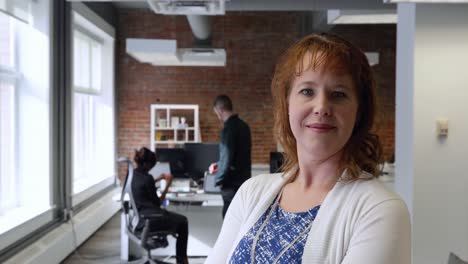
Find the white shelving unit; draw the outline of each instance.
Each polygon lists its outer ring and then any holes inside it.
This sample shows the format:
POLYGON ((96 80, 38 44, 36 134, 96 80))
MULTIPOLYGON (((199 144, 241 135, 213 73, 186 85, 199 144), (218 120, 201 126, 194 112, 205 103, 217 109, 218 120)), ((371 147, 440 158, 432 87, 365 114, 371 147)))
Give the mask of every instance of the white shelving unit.
POLYGON ((190 142, 201 142, 201 139, 199 125, 199 109, 198 105, 178 104, 152 104, 151 107, 151 147, 153 151, 159 146, 169 147, 190 142))

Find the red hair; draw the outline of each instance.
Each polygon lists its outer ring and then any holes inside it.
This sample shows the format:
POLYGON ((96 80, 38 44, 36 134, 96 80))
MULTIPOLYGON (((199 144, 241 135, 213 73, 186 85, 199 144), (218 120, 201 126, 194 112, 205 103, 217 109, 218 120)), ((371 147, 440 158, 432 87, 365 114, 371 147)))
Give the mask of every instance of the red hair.
POLYGON ((290 47, 281 57, 276 67, 271 89, 274 102, 275 129, 277 141, 284 147, 285 161, 282 171, 297 170, 292 172, 297 176, 298 170, 297 166, 298 162, 296 141, 289 125, 288 106, 288 99, 294 79, 310 68, 336 73, 348 73, 352 78, 358 102, 358 108, 356 122, 350 138, 344 146, 340 169, 347 169, 350 180, 359 178, 363 169, 376 177, 380 173, 379 164, 382 158, 382 148, 378 136, 371 132, 375 122, 376 114, 375 83, 371 69, 365 54, 354 45, 338 36, 326 33, 308 35, 290 47), (310 65, 304 68, 303 63, 305 56, 310 56, 310 65))

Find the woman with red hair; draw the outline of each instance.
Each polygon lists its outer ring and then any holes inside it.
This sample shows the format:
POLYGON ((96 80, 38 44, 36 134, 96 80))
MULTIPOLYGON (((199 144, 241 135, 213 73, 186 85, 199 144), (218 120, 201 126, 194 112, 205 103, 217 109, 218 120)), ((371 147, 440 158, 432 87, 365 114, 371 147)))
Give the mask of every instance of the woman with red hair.
POLYGON ((363 52, 346 40, 334 35, 322 33, 307 36, 292 46, 282 57, 277 65, 271 88, 275 105, 274 109, 276 137, 284 149, 285 162, 281 173, 256 176, 244 183, 234 198, 228 210, 216 244, 206 263, 289 263, 404 264, 411 263, 411 228, 408 210, 404 202, 399 196, 385 188, 376 178, 379 174, 379 164, 381 160, 381 147, 378 137, 372 133, 376 115, 375 84, 368 61, 363 52))

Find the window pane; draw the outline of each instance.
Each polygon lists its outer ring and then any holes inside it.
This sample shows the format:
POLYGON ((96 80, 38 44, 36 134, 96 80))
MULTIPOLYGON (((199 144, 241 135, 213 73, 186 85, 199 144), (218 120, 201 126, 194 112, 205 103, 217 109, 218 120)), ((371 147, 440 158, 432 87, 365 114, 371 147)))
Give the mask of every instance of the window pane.
POLYGON ((92 95, 80 93, 74 93, 74 125, 73 129, 74 147, 74 167, 74 174, 73 174, 75 185, 73 190, 80 191, 86 186, 87 179, 95 172, 94 166, 94 162, 96 159, 95 153, 94 120, 94 99, 92 95))
POLYGON ((90 85, 90 57, 91 55, 90 44, 88 40, 84 35, 79 32, 75 30, 74 33, 74 41, 73 45, 74 51, 73 50, 74 58, 73 62, 74 76, 74 86, 83 89, 89 89, 90 85))
POLYGON ((92 48, 91 59, 92 57, 91 66, 91 74, 92 78, 91 89, 96 92, 99 92, 101 89, 101 75, 102 77, 101 70, 101 60, 102 62, 101 53, 101 45, 97 43, 93 43, 92 48))
POLYGON ((13 53, 14 55, 13 46, 13 33, 12 20, 5 14, 0 12, 0 65, 5 66, 9 68, 14 68, 14 60, 13 53))
POLYGON ((80 46, 79 48, 80 43, 79 39, 75 35, 73 39, 73 82, 73 86, 76 87, 80 85, 80 82, 79 77, 81 76, 80 72, 80 68, 81 69, 79 65, 80 61, 79 59, 80 57, 80 46))
POLYGON ((114 128, 115 124, 114 117, 113 52, 114 54, 113 38, 78 13, 74 12, 73 18, 75 58, 74 66, 79 68, 77 75, 74 90, 73 125, 73 198, 81 197, 75 201, 83 200, 81 196, 86 194, 90 187, 114 176, 115 172, 115 143, 114 128))
MULTIPOLYGON (((27 24, 11 17, 6 19, 5 14, 0 13, 0 40, 1 58, 0 79, 1 84, 0 109, 0 164, 1 183, 0 190, 0 202, 2 206, 2 213, 0 217, 0 236, 5 232, 28 221, 51 208, 51 167, 50 100, 51 93, 50 84, 50 32, 51 28, 50 5, 52 1, 20 1, 32 6, 28 17, 32 23, 27 24), (8 27, 10 33, 5 33, 8 27)), ((15 234, 16 238, 7 240, 12 243, 21 238, 22 234, 15 234)), ((15 6, 17 1, 8 1, 15 6)), ((45 220, 39 220, 41 226, 45 220)))
POLYGON ((14 141, 15 143, 14 132, 15 123, 14 116, 14 88, 12 84, 8 84, 0 81, 0 215, 7 210, 16 206, 18 200, 17 197, 17 186, 15 178, 15 164, 14 141))

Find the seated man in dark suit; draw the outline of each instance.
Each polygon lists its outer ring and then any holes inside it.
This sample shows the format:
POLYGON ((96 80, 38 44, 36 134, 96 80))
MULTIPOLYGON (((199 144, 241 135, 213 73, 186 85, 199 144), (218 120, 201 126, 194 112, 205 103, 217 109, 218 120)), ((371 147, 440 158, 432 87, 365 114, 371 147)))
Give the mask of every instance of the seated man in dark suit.
MULTIPOLYGON (((154 219, 150 222, 150 231, 172 231, 176 232, 178 236, 176 246, 176 253, 177 263, 188 263, 187 256, 188 225, 188 221, 186 217, 166 210, 161 208, 161 204, 164 200, 172 179, 172 174, 165 174, 159 175, 156 179, 148 173, 151 168, 153 168, 156 163, 156 157, 155 153, 144 147, 135 152, 134 162, 135 161, 137 165, 134 171, 134 177, 131 188, 137 208, 141 214, 162 213, 161 217, 154 219), (160 197, 158 197, 155 182, 160 180, 164 179, 168 182, 160 197)), ((143 228, 145 222, 141 221, 138 225, 139 228, 143 228)))

